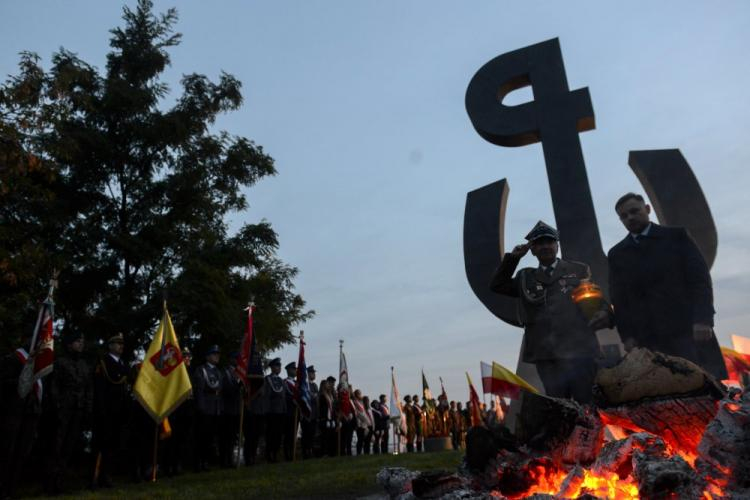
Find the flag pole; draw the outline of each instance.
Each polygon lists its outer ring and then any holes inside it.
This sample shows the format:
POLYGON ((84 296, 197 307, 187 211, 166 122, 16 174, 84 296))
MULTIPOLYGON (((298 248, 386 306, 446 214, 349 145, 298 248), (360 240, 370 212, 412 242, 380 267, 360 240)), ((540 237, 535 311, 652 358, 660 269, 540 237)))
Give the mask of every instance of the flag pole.
POLYGON ((294 428, 292 436, 293 443, 293 447, 292 462, 296 461, 297 438, 297 434, 299 415, 299 405, 295 409, 295 413, 294 428))
MULTIPOLYGON (((341 407, 339 403, 339 410, 337 413, 337 456, 341 456, 341 428, 342 424, 341 417, 341 407)), ((340 351, 340 355, 339 359, 341 360, 341 354, 343 350, 343 343, 344 343, 343 339, 339 339, 340 351)), ((340 366, 339 379, 339 385, 341 385, 341 368, 340 366)))
POLYGON ((156 423, 155 426, 154 440, 153 463, 151 479, 151 482, 156 482, 157 472, 158 441, 159 431, 159 425, 161 424, 156 423))
POLYGON ((52 296, 58 283, 57 278, 59 274, 58 270, 53 270, 53 275, 49 282, 48 294, 47 295, 39 310, 38 316, 32 336, 31 344, 29 350, 29 357, 34 354, 35 349, 35 345, 38 335, 44 310, 52 301, 52 296))
MULTIPOLYGON (((239 433, 238 434, 238 451, 237 455, 236 468, 239 469, 240 465, 240 454, 243 450, 243 427, 244 415, 245 401, 246 389, 243 383, 242 385, 240 403, 239 433)), ((247 457, 244 458, 247 460, 247 457)))

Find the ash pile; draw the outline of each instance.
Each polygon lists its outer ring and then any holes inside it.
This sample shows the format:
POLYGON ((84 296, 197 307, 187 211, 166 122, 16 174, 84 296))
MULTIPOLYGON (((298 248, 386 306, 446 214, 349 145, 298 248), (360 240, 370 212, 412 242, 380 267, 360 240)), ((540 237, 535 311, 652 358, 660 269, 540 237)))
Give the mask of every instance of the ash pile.
POLYGON ((524 393, 513 432, 501 425, 490 428, 472 427, 467 434, 465 459, 457 471, 420 473, 398 468, 385 468, 377 475, 377 481, 391 498, 494 499, 645 499, 668 498, 737 500, 750 498, 750 390, 728 389, 690 361, 634 348, 616 367, 599 370, 595 392, 595 405, 583 406, 571 400, 524 393))

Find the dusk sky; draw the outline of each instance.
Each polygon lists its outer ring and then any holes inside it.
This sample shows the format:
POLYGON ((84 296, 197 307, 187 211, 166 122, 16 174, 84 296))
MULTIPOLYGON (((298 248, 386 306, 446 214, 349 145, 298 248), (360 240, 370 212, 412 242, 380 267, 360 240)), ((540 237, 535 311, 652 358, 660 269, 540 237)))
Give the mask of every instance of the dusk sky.
MULTIPOLYGON (((510 185, 505 238, 508 247, 518 243, 539 218, 555 225, 541 145, 502 149, 483 140, 473 129, 464 106, 465 89, 478 68, 500 54, 558 36, 571 89, 589 87, 597 126, 580 137, 605 252, 626 235, 612 208, 616 199, 627 191, 644 192, 626 161, 630 150, 679 148, 694 171, 709 202, 719 235, 718 255, 713 267, 717 335, 726 346, 732 333, 750 336, 749 199, 750 177, 750 63, 750 3, 739 1, 586 2, 426 1, 167 1, 156 1, 156 11, 178 8, 183 43, 171 51, 172 64, 164 76, 176 95, 182 74, 197 72, 216 80, 223 70, 243 81, 245 106, 219 120, 217 127, 258 142, 276 161, 278 175, 248 190, 249 210, 232 216, 231 225, 268 219, 280 236, 280 258, 300 269, 296 288, 318 314, 305 325, 308 364, 315 364, 321 377, 338 373, 338 339, 343 339, 352 384, 372 396, 390 391, 390 367, 394 365, 401 394, 421 392, 420 368, 424 368, 435 395, 442 376, 450 399, 468 400, 465 371, 479 384, 479 361, 493 361, 515 368, 522 332, 495 319, 473 295, 463 271, 462 229, 466 192, 505 177, 510 185)), ((62 46, 104 71, 110 28, 121 24, 120 1, 11 1, 0 4, 0 74, 15 74, 20 50, 36 51, 48 67, 52 53, 62 46)), ((296 345, 276 353, 286 362, 297 359, 296 345)), ((507 97, 510 104, 532 99, 529 89, 507 97)), ((537 265, 529 255, 521 265, 537 265)))

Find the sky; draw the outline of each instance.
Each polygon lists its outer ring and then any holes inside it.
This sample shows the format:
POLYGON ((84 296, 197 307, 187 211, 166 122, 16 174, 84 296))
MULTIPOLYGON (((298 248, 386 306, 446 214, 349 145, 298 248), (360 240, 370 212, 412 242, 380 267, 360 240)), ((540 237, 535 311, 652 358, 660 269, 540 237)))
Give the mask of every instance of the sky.
MULTIPOLYGON (((718 230, 719 246, 713 269, 717 336, 727 346, 732 333, 750 336, 748 199, 750 152, 750 65, 746 64, 750 37, 750 3, 741 1, 583 2, 437 1, 156 1, 156 11, 177 7, 183 43, 171 51, 172 63, 164 78, 177 94, 181 75, 197 72, 216 80, 223 70, 243 81, 244 107, 219 119, 216 127, 253 140, 275 159, 278 175, 248 189, 249 210, 232 215, 231 226, 268 219, 280 237, 279 257, 300 270, 295 286, 317 316, 304 325, 307 359, 322 377, 338 374, 339 339, 343 339, 352 384, 372 396, 390 391, 390 366, 394 367, 401 394, 421 392, 422 367, 435 394, 443 378, 449 399, 468 400, 465 371, 479 384, 479 361, 495 361, 512 368, 516 366, 522 331, 498 321, 473 295, 463 269, 462 230, 465 193, 505 177, 510 185, 505 238, 508 246, 518 243, 539 218, 555 225, 541 144, 506 149, 486 142, 473 129, 464 106, 465 89, 476 70, 498 55, 558 36, 571 89, 589 88, 597 128, 580 136, 604 251, 626 235, 612 208, 621 193, 644 192, 626 162, 630 150, 679 148, 697 177, 709 203, 718 230)), ((0 75, 14 74, 20 50, 36 51, 47 66, 52 54, 62 46, 103 70, 110 29, 120 23, 122 2, 93 0, 46 1, 6 0, 0 3, 0 75)), ((505 103, 516 104, 533 98, 527 88, 509 95, 505 103)), ((276 353, 285 363, 297 359, 297 346, 289 346, 276 353)), ((521 265, 537 265, 529 255, 521 265)))

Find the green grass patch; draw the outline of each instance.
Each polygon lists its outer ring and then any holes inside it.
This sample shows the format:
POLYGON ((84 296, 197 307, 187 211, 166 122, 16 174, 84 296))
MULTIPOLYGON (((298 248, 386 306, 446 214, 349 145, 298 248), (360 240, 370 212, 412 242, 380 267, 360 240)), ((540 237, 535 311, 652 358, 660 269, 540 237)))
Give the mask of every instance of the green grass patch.
POLYGON ((218 470, 209 472, 185 474, 175 477, 158 479, 156 483, 121 484, 111 489, 101 489, 94 492, 82 491, 65 498, 116 498, 139 499, 166 498, 193 499, 236 498, 331 498, 335 499, 354 498, 371 494, 385 492, 376 484, 375 477, 380 469, 387 466, 405 467, 410 469, 423 471, 440 469, 453 470, 461 463, 463 451, 445 451, 431 453, 388 455, 371 455, 355 457, 325 458, 290 463, 260 464, 250 467, 243 467, 238 470, 218 470))

